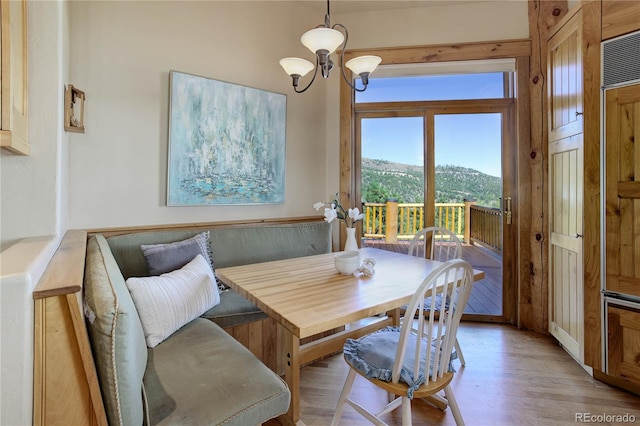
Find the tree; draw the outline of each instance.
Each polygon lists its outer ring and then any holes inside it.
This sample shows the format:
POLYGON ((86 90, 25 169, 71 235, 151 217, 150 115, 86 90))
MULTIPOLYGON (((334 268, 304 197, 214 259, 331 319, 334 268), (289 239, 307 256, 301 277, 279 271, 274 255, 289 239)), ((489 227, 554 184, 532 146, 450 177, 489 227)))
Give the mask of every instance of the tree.
POLYGON ((389 196, 389 192, 378 182, 371 182, 365 189, 362 197, 363 199, 363 203, 385 203, 389 196))

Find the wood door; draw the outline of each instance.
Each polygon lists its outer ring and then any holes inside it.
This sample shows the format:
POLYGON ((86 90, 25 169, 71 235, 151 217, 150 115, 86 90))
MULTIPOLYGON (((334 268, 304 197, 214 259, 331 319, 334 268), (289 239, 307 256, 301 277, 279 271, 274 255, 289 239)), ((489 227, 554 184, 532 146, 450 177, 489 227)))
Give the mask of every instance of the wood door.
POLYGON ((584 329, 583 223, 583 178, 584 174, 583 159, 583 84, 581 42, 582 16, 580 12, 575 15, 551 37, 548 44, 549 112, 549 224, 550 234, 549 257, 549 331, 578 362, 584 363, 584 329))
POLYGON ((578 134, 550 144, 549 150, 550 192, 550 268, 549 281, 550 333, 579 361, 583 362, 583 331, 583 296, 582 217, 583 159, 583 145, 582 134, 578 134))
POLYGON ((635 141, 640 140, 640 83, 606 91, 605 129, 606 175, 606 235, 605 249, 606 261, 606 290, 640 297, 640 149, 635 141))

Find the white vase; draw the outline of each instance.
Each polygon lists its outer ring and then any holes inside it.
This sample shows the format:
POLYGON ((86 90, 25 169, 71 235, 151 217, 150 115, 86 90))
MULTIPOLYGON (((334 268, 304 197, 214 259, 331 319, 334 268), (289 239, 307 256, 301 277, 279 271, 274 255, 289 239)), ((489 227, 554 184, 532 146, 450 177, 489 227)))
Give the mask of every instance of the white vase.
POLYGON ((356 228, 352 228, 348 227, 346 229, 347 236, 344 251, 358 251, 358 246, 356 238, 356 228))

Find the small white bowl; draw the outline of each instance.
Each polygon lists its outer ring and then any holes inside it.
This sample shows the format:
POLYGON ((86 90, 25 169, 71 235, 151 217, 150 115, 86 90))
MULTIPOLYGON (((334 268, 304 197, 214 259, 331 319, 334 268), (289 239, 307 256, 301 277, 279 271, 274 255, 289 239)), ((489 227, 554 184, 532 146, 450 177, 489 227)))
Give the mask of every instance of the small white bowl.
POLYGON ((341 274, 346 275, 350 275, 354 273, 359 269, 360 265, 360 253, 356 251, 348 251, 346 252, 341 252, 335 255, 334 262, 335 267, 341 274))

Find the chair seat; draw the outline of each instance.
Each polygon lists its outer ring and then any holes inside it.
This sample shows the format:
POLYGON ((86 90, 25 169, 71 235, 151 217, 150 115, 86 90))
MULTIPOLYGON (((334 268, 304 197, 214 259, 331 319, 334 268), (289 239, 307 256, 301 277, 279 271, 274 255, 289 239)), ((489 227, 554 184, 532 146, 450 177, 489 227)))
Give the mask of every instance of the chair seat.
MULTIPOLYGON (((430 382, 427 384, 422 384, 412 392, 412 398, 427 398, 445 388, 452 380, 454 376, 454 372, 446 372, 440 379, 435 382, 430 382)), ((360 375, 379 387, 391 394, 401 396, 407 396, 409 387, 406 383, 401 382, 397 383, 369 378, 347 361, 347 364, 353 368, 360 375)))
MULTIPOLYGON (((442 295, 435 295, 435 310, 438 311, 442 310, 443 306, 443 299, 442 295)), ((429 297, 424 300, 423 304, 425 312, 427 312, 431 309, 432 299, 433 298, 429 297)), ((408 305, 403 305, 405 306, 400 307, 400 315, 401 317, 405 316, 408 305)), ((447 309, 449 305, 448 297, 444 305, 444 308, 447 309)))
MULTIPOLYGON (((400 327, 387 327, 357 339, 347 339, 343 349, 345 361, 361 375, 370 380, 375 379, 384 382, 392 383, 392 373, 401 332, 400 327)), ((416 334, 410 334, 405 357, 399 380, 403 384, 399 386, 406 389, 401 393, 411 399, 415 391, 426 382, 425 370, 419 372, 418 377, 414 377, 412 372, 415 361, 415 348, 418 338, 416 334)), ((434 346, 427 343, 423 337, 422 342, 422 348, 431 348, 429 371, 426 374, 431 375, 436 356, 441 357, 434 346)), ((420 355, 422 365, 426 365, 427 350, 423 349, 420 355)), ((448 371, 453 371, 450 360, 448 371)), ((444 382, 443 387, 448 384, 444 382)))

